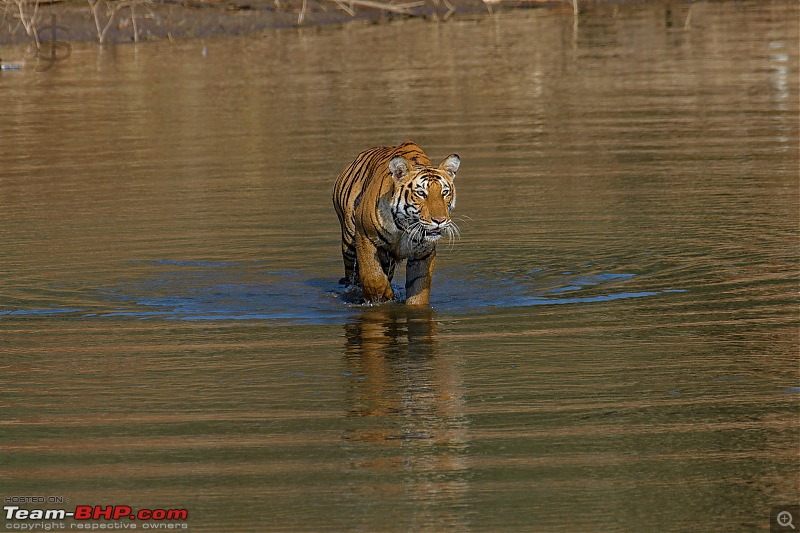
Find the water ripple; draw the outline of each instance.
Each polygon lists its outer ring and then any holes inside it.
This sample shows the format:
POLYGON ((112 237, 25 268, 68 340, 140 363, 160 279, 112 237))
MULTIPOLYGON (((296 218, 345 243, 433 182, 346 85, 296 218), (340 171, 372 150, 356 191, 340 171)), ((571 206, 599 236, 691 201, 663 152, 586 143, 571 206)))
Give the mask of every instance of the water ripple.
MULTIPOLYGON (((346 322, 360 305, 353 304, 353 296, 333 280, 313 278, 300 271, 267 271, 255 263, 159 260, 144 264, 148 275, 111 287, 103 287, 93 290, 98 300, 81 302, 86 305, 30 309, 1 309, 0 316, 51 316, 68 314, 91 318, 115 318, 189 320, 257 320, 320 324, 346 322)), ((461 314, 495 308, 519 308, 550 305, 580 305, 654 296, 679 290, 631 290, 625 285, 637 277, 633 274, 601 272, 577 274, 566 272, 553 274, 544 269, 505 274, 494 278, 467 268, 449 268, 437 273, 431 304, 437 311, 461 314)), ((405 299, 404 289, 396 284, 394 289, 399 301, 405 299)))

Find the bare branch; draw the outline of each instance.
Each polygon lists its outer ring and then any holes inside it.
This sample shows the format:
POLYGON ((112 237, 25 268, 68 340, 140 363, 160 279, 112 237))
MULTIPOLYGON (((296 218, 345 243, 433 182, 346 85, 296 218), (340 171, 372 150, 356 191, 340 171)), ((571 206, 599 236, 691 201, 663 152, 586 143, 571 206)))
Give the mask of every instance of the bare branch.
POLYGON ((38 49, 39 43, 37 28, 36 28, 39 22, 39 15, 38 10, 39 4, 39 0, 36 0, 34 4, 33 11, 30 15, 26 15, 26 7, 28 4, 28 0, 13 0, 17 7, 17 13, 13 16, 19 20, 28 35, 34 38, 38 49))
MULTIPOLYGON (((415 2, 411 4, 401 5, 393 5, 371 0, 348 0, 351 6, 357 6, 366 8, 377 9, 383 11, 401 14, 410 15, 414 14, 410 10, 409 6, 414 7, 420 4, 415 2)), ((336 2, 338 6, 340 2, 336 2)), ((329 0, 334 1, 336 0, 329 0)))

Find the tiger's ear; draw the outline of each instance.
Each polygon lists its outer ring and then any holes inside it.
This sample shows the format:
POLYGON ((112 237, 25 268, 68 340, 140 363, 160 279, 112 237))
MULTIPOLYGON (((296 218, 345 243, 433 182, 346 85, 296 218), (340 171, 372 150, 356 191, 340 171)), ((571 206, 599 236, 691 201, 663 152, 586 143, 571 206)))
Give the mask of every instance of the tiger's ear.
POLYGON ((451 154, 440 164, 439 168, 446 171, 451 177, 451 178, 455 178, 456 173, 460 165, 460 157, 456 154, 451 154))
POLYGON ((394 180, 399 183, 402 182, 409 173, 411 169, 411 163, 404 156, 396 156, 389 161, 389 171, 394 180))

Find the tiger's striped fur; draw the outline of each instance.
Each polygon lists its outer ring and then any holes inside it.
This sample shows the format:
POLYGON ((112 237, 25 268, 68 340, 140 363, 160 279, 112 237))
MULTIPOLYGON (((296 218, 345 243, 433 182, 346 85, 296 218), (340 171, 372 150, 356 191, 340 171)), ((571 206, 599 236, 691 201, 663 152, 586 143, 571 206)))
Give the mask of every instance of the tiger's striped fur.
POLYGON ((442 236, 453 237, 459 230, 449 215, 456 202, 454 179, 461 161, 456 154, 449 155, 439 166, 433 166, 423 150, 413 142, 406 142, 398 146, 373 148, 359 154, 337 179, 333 191, 333 202, 341 225, 342 247, 345 275, 341 282, 347 285, 358 284, 362 286, 364 298, 369 302, 391 301, 394 295, 390 284, 397 265, 406 259, 406 303, 410 305, 428 305, 435 260, 435 245, 442 236))

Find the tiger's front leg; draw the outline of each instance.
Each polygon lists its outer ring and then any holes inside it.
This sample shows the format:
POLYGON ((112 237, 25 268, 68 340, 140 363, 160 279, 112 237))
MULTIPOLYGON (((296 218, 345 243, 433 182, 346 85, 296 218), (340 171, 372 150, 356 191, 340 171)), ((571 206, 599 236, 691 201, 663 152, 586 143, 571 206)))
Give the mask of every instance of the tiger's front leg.
POLYGON ((377 303, 392 300, 394 296, 389 279, 382 268, 377 247, 366 237, 361 235, 356 235, 356 252, 357 258, 356 263, 363 288, 363 294, 366 301, 377 303))
POLYGON ((427 256, 417 259, 413 259, 409 258, 406 267, 406 305, 428 305, 429 303, 432 278, 435 262, 435 248, 427 256))

